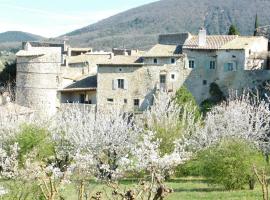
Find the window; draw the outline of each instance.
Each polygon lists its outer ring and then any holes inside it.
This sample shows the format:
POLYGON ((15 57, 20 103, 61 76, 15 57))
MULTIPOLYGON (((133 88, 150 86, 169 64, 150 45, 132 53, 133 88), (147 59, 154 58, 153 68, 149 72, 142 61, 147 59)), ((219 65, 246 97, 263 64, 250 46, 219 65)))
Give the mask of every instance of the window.
POLYGON ((113 103, 111 102, 114 102, 113 98, 109 98, 108 97, 107 102, 113 103))
POLYGON ((193 60, 189 60, 189 68, 191 69, 195 68, 195 61, 193 60))
POLYGON ((175 58, 171 58, 171 64, 175 64, 175 58))
POLYGON ((207 85, 207 80, 203 80, 203 85, 207 85))
POLYGON ((135 107, 139 107, 140 103, 140 100, 138 99, 134 99, 134 105, 135 107))
POLYGON ((175 80, 175 74, 171 74, 171 79, 174 80, 175 80))
POLYGON ((166 82, 166 75, 160 75, 160 83, 161 83, 165 84, 166 82))
POLYGON ((127 104, 127 99, 124 99, 124 103, 127 104))
POLYGON ((118 88, 123 89, 124 89, 124 79, 117 79, 118 84, 118 88))
POLYGON ((156 58, 155 57, 153 61, 155 65, 156 64, 158 63, 158 62, 156 58))
POLYGON ((227 71, 233 71, 234 70, 233 63, 227 63, 227 71))
POLYGON ((79 99, 80 103, 85 103, 85 101, 86 95, 84 94, 80 94, 80 98, 79 99))
POLYGON ((216 62, 214 61, 210 61, 210 69, 215 69, 216 67, 216 62))

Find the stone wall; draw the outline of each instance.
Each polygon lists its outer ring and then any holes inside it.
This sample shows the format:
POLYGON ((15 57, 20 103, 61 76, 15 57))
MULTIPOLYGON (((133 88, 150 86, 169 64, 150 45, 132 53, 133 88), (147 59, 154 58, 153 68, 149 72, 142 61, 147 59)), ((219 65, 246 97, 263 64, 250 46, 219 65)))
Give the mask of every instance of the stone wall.
POLYGON ((152 104, 153 100, 153 95, 160 89, 166 89, 171 92, 175 92, 183 83, 181 72, 184 66, 183 65, 184 62, 179 62, 178 64, 168 65, 160 65, 156 66, 152 65, 138 66, 102 66, 98 68, 98 74, 97 78, 98 82, 97 95, 97 105, 99 110, 99 107, 109 106, 113 104, 123 106, 124 110, 132 111, 135 109, 134 104, 134 99, 140 99, 140 105, 139 110, 145 110, 148 106, 152 104), (125 89, 114 88, 113 84, 116 79, 124 79, 127 86, 125 89), (161 74, 166 76, 166 84, 161 86, 160 82, 160 76, 161 74), (108 99, 113 99, 113 102, 109 102, 108 99), (174 74, 174 78, 173 80, 171 74, 174 74))
POLYGON ((57 98, 57 91, 59 84, 60 75, 61 55, 61 48, 58 49, 42 56, 23 56, 17 57, 17 61, 16 94, 16 103, 23 106, 31 108, 39 112, 45 113, 50 115, 56 113, 56 108, 59 102, 57 98))

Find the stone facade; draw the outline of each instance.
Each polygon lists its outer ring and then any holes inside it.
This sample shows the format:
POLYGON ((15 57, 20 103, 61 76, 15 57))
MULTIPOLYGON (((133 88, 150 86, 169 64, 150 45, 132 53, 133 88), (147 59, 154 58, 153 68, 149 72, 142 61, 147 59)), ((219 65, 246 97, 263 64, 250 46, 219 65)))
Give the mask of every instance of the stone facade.
POLYGON ((171 92, 175 92, 183 83, 184 80, 181 71, 183 70, 184 66, 183 58, 178 58, 175 64, 171 64, 171 60, 162 58, 159 59, 162 64, 156 65, 152 64, 151 58, 146 58, 148 59, 144 61, 149 64, 133 65, 132 64, 123 66, 119 65, 100 65, 98 68, 97 85, 98 83, 97 92, 97 108, 112 105, 112 104, 122 106, 126 110, 130 111, 137 110, 144 110, 148 107, 153 103, 153 95, 161 89, 165 89, 171 92), (123 80, 124 84, 123 88, 119 87, 118 80, 123 80), (166 83, 164 84, 160 82, 161 76, 163 76, 166 83))
POLYGON ((67 106, 66 103, 97 104, 93 110, 105 108, 112 105, 119 105, 127 111, 141 111, 147 109, 153 102, 153 96, 161 90, 165 90, 173 94, 183 85, 189 89, 199 104, 209 97, 209 87, 211 83, 216 82, 225 94, 231 89, 241 90, 248 87, 255 87, 270 79, 270 71, 268 71, 267 60, 258 56, 268 51, 268 40, 262 37, 218 36, 207 36, 205 30, 202 29, 197 37, 188 33, 161 35, 159 39, 159 43, 147 52, 142 52, 137 50, 115 49, 111 52, 90 52, 92 49, 75 49, 73 54, 63 45, 52 44, 40 46, 36 43, 32 46, 25 42, 24 49, 17 54, 17 92, 16 99, 18 104, 38 110, 45 110, 53 114, 63 105, 67 106))
POLYGON ((17 55, 17 66, 16 89, 16 103, 22 106, 28 107, 38 111, 46 111, 50 115, 56 113, 57 101, 57 89, 59 85, 60 67, 62 61, 62 57, 61 48, 55 47, 42 48, 36 47, 31 47, 31 49, 25 50, 20 51, 17 55))

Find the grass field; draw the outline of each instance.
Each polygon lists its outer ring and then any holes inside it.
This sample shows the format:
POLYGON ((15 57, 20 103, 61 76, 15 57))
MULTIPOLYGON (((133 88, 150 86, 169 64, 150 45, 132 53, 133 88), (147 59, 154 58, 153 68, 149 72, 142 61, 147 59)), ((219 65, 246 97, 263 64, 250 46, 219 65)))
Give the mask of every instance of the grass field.
MULTIPOLYGON (((167 182, 167 185, 175 191, 167 197, 167 200, 226 200, 251 200, 262 199, 260 187, 257 183, 256 188, 253 192, 247 189, 246 190, 232 191, 224 191, 221 187, 217 187, 209 186, 203 179, 193 178, 186 178, 184 179, 178 179, 167 182)), ((65 199, 70 200, 76 200, 77 196, 75 188, 70 185, 65 191, 65 199)), ((98 191, 102 191, 104 195, 104 186, 96 184, 91 184, 90 188, 93 192, 98 191)), ((129 188, 134 184, 130 181, 125 181, 121 183, 122 187, 129 188)), ((107 189, 107 194, 111 193, 107 189)), ((105 199, 109 199, 106 196, 105 199)))

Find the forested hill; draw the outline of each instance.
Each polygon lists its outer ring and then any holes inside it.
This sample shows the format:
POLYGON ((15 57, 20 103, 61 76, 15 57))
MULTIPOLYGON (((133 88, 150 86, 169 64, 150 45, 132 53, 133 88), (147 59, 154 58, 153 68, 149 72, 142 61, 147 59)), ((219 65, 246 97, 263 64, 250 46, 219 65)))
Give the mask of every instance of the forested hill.
POLYGON ((36 41, 45 39, 42 36, 36 35, 29 33, 18 31, 8 31, 6 32, 0 33, 0 50, 9 50, 14 49, 14 52, 15 50, 21 47, 21 42, 24 41, 36 41))
POLYGON ((260 25, 270 24, 270 0, 162 0, 129 10, 78 30, 66 34, 71 44, 75 46, 91 46, 97 49, 109 49, 112 47, 139 48, 147 49, 156 42, 156 38, 159 33, 163 33, 184 32, 188 31, 193 33, 197 33, 198 29, 203 26, 207 28, 209 34, 226 34, 229 26, 233 23, 238 27, 241 33, 245 35, 252 34, 254 30, 255 15, 258 13, 259 21, 260 25))

